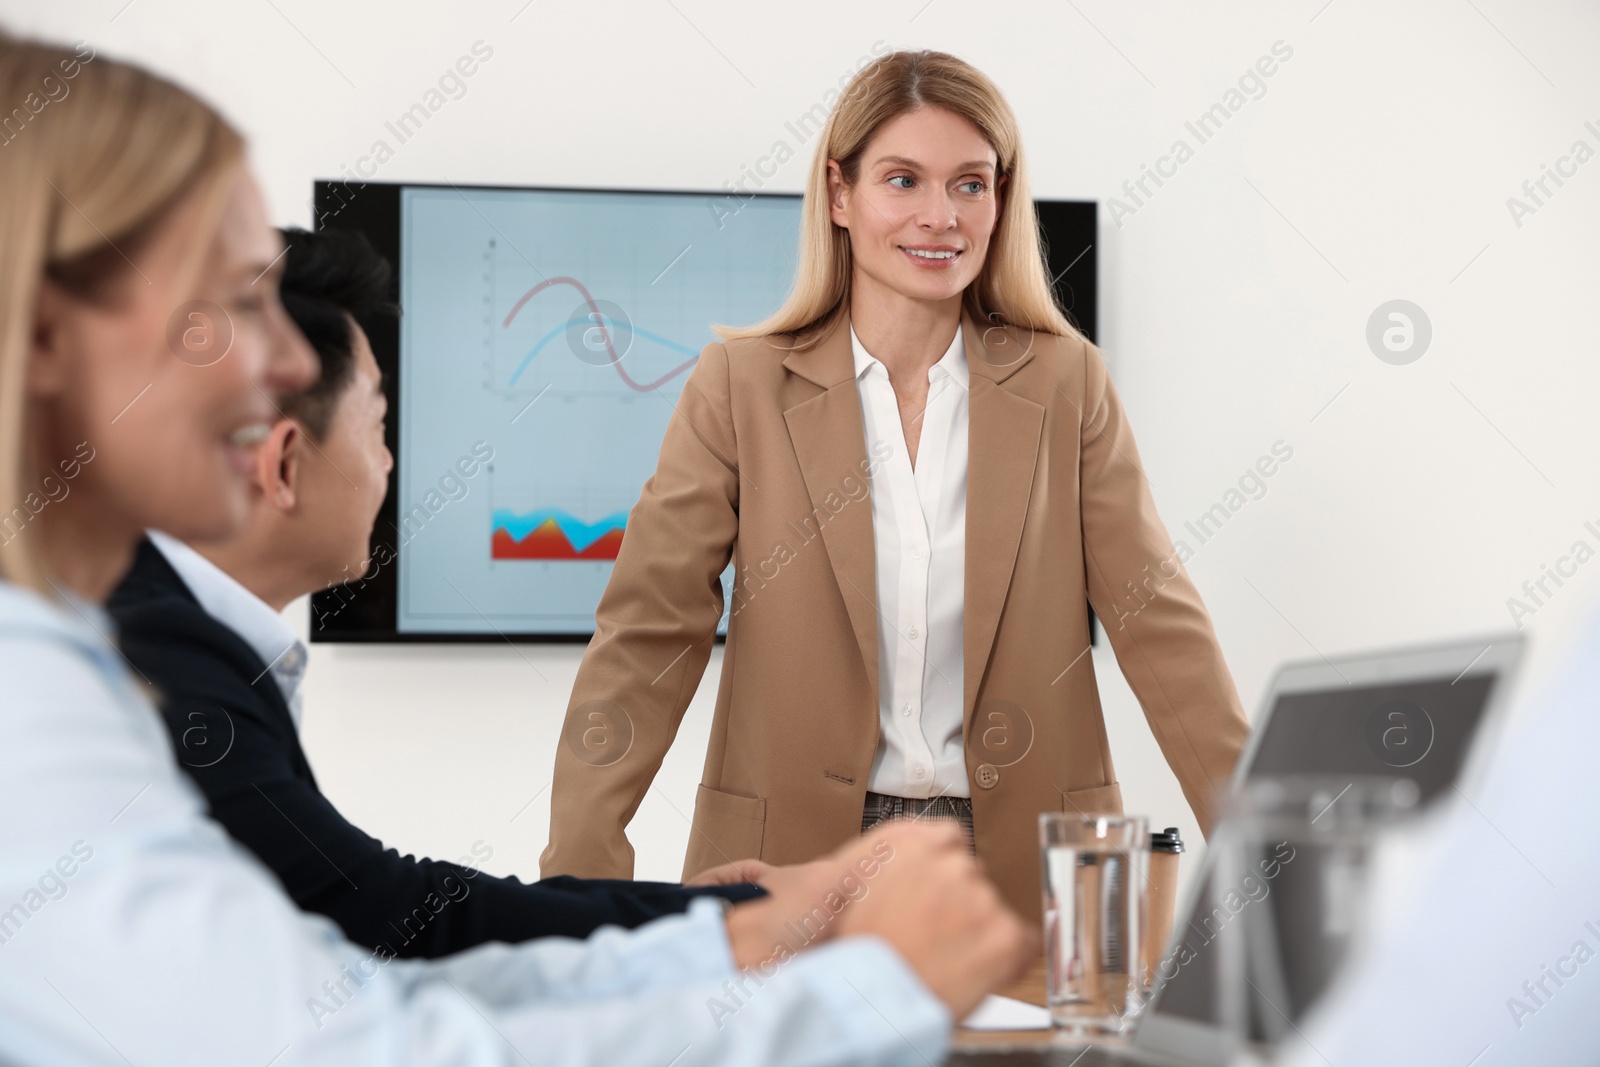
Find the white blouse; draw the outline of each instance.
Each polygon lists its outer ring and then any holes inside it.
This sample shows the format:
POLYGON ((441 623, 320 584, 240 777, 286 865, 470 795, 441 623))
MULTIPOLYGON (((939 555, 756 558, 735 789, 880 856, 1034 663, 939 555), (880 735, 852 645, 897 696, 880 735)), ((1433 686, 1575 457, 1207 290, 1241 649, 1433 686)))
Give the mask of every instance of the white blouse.
POLYGON ((872 792, 915 798, 970 795, 962 741, 964 577, 969 408, 969 374, 960 326, 942 359, 930 369, 928 401, 922 414, 916 466, 912 468, 895 393, 885 366, 864 349, 852 326, 851 335, 865 438, 870 452, 879 440, 889 447, 888 459, 872 472, 870 493, 876 570, 880 738, 867 785, 872 792))

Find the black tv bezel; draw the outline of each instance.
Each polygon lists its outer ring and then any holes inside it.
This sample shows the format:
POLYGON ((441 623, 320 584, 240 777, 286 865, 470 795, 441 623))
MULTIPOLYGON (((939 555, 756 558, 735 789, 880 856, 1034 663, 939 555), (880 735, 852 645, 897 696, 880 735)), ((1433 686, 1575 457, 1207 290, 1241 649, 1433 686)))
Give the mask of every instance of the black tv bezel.
MULTIPOLYGON (((312 595, 310 633, 313 644, 587 644, 595 630, 534 633, 497 631, 399 631, 398 626, 398 536, 399 441, 404 383, 399 373, 400 323, 395 316, 379 316, 361 321, 385 380, 390 413, 385 440, 396 460, 374 527, 371 548, 374 558, 381 558, 381 548, 394 557, 386 564, 373 567, 361 578, 312 595)), ((607 193, 685 197, 796 200, 798 193, 731 194, 726 190, 674 190, 595 186, 501 185, 436 182, 368 182, 320 179, 313 181, 313 229, 337 228, 359 230, 392 265, 391 298, 398 306, 401 274, 401 192, 406 188, 453 189, 464 196, 472 192, 542 192, 607 193)), ((1096 341, 1098 295, 1097 202, 1077 200, 1035 200, 1057 302, 1091 341, 1096 341), (1074 232, 1095 235, 1086 248, 1053 249, 1049 234, 1074 232)))

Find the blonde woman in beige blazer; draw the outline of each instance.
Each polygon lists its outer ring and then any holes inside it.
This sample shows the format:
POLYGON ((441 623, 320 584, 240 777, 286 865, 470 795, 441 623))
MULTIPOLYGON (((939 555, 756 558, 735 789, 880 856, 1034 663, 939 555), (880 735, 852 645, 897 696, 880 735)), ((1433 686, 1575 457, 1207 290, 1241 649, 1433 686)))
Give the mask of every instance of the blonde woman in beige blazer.
POLYGON ((631 877, 634 855, 624 831, 650 786, 706 667, 725 600, 719 578, 731 559, 736 569, 721 680, 684 869, 685 876, 749 857, 780 866, 814 859, 861 831, 871 812, 951 814, 970 824, 976 851, 1011 907, 1036 920, 1041 910, 1036 815, 1044 811, 1119 812, 1123 806, 1098 699, 1085 601, 1092 606, 1201 827, 1206 828, 1249 729, 1208 615, 1157 513, 1129 425, 1100 352, 1070 324, 1051 298, 1015 119, 993 83, 961 60, 936 52, 893 52, 860 71, 824 127, 805 193, 798 281, 788 301, 770 320, 745 329, 719 328, 688 378, 663 441, 657 469, 634 508, 571 698, 555 768, 544 876, 631 877))

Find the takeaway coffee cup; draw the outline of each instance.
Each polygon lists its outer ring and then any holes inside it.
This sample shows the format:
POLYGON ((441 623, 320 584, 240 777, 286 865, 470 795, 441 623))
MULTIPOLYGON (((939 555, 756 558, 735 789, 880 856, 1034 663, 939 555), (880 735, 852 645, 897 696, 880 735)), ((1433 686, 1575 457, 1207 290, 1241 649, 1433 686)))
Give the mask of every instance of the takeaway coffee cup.
POLYGON ((1178 827, 1169 827, 1164 830, 1150 834, 1150 852, 1148 860, 1147 920, 1143 949, 1146 989, 1153 985, 1159 964, 1174 925, 1179 856, 1186 850, 1178 827))

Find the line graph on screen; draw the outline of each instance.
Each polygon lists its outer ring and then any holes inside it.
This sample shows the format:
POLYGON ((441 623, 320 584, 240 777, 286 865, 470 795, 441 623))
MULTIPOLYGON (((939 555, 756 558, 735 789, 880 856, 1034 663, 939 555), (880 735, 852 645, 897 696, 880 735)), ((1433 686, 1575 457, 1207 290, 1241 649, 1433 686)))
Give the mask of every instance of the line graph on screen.
POLYGON ((568 286, 577 291, 582 300, 581 315, 576 312, 538 338, 509 376, 506 387, 515 388, 536 357, 558 339, 565 339, 569 349, 587 364, 610 366, 624 387, 641 394, 654 391, 692 368, 699 357, 698 350, 651 331, 636 327, 627 318, 609 314, 578 278, 559 276, 541 282, 531 288, 514 304, 501 323, 502 329, 509 329, 525 306, 539 293, 556 286, 568 286), (635 380, 622 362, 637 337, 670 352, 690 357, 653 380, 642 382, 635 380))

